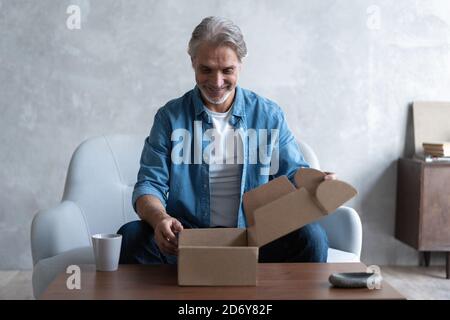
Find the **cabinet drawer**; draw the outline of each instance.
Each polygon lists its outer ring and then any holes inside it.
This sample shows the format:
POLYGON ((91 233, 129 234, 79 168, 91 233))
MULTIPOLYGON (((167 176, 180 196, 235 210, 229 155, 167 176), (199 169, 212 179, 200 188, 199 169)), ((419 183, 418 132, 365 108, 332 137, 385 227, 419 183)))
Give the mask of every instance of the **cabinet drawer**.
POLYGON ((420 250, 425 250, 446 251, 450 250, 450 166, 431 166, 425 165, 423 169, 423 175, 421 224, 421 229, 419 243, 420 250))

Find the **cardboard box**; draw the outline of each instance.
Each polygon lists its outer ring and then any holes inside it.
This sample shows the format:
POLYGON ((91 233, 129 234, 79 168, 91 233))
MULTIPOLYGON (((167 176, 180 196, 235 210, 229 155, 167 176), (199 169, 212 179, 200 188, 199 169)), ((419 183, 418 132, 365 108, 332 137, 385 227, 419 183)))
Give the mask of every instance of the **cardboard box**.
POLYGON ((356 195, 356 191, 350 184, 337 180, 323 180, 324 173, 314 169, 304 168, 297 171, 294 178, 296 187, 284 176, 272 180, 266 184, 247 192, 243 196, 244 209, 247 220, 248 228, 224 228, 184 229, 179 236, 178 273, 178 284, 182 286, 220 286, 231 285, 248 286, 257 284, 258 248, 305 225, 318 220, 331 213, 344 203, 356 195))

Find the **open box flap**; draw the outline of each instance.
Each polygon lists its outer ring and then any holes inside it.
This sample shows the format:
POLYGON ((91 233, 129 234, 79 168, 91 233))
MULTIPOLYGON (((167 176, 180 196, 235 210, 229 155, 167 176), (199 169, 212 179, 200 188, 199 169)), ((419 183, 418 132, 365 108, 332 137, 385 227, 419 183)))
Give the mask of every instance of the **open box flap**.
POLYGON ((254 211, 258 208, 263 206, 287 194, 296 190, 296 189, 286 176, 281 176, 272 180, 267 183, 249 191, 243 194, 243 200, 244 210, 246 217, 248 226, 252 226, 254 223, 254 211))
POLYGON ((314 169, 302 168, 297 171, 295 179, 298 189, 294 187, 286 177, 280 177, 269 182, 244 194, 244 206, 249 224, 247 229, 248 245, 260 247, 289 233, 305 225, 320 219, 324 216, 334 211, 341 205, 356 195, 356 191, 350 184, 337 180, 323 180, 324 173, 314 169))

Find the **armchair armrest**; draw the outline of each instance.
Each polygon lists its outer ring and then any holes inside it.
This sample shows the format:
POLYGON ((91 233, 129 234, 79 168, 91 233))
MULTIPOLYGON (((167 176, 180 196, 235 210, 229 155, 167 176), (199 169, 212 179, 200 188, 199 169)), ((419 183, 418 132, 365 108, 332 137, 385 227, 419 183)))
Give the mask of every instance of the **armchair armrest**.
POLYGON ((319 221, 322 226, 325 230, 328 236, 329 244, 331 248, 353 253, 360 258, 362 243, 362 226, 360 218, 356 211, 350 207, 340 206, 334 213, 319 221))
POLYGON ((47 210, 40 211, 34 216, 31 227, 31 244, 33 263, 34 266, 39 260, 54 256, 68 250, 80 247, 91 246, 91 241, 89 232, 86 221, 80 208, 77 204, 71 201, 64 201, 55 207, 47 210))

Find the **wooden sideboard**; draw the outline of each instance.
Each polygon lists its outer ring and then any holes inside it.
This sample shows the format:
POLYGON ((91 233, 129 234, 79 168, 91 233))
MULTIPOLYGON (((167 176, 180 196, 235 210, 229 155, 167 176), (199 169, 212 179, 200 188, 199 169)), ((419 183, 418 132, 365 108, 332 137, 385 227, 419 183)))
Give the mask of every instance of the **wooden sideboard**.
POLYGON ((401 158, 398 162, 397 175, 397 193, 396 216, 395 234, 396 238, 403 242, 424 253, 425 263, 428 267, 431 252, 446 252, 446 278, 450 279, 450 162, 428 162, 418 159, 401 158))

